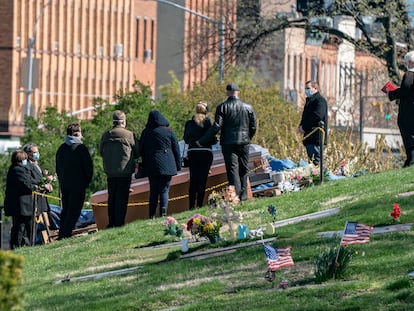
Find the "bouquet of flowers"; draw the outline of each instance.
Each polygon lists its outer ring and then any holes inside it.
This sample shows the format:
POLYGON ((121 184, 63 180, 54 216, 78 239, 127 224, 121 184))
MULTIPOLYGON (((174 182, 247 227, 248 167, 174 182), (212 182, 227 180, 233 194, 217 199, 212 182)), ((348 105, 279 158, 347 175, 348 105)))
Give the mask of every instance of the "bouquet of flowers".
POLYGON ((170 235, 181 238, 183 237, 183 230, 182 226, 179 225, 177 221, 174 217, 169 216, 163 223, 165 227, 164 231, 164 235, 170 235))
POLYGON ((49 174, 49 172, 46 168, 42 173, 42 177, 38 186, 39 186, 40 190, 44 191, 48 190, 46 188, 47 183, 48 184, 52 185, 58 180, 56 172, 55 174, 49 174))
POLYGON ((198 214, 193 214, 195 215, 191 216, 187 222, 187 230, 191 232, 192 235, 202 237, 207 237, 211 243, 216 243, 220 236, 219 232, 222 225, 220 222, 214 222, 210 219, 202 215, 198 214))

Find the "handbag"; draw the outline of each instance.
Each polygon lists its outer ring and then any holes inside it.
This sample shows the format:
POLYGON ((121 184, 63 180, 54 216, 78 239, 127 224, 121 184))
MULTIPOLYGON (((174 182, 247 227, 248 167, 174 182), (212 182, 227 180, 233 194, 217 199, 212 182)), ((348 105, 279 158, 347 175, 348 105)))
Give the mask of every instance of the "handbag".
POLYGON ((186 146, 188 145, 184 144, 183 151, 182 150, 182 155, 181 159, 182 159, 181 163, 181 167, 186 168, 184 167, 189 167, 190 162, 187 154, 184 156, 186 148, 186 146))

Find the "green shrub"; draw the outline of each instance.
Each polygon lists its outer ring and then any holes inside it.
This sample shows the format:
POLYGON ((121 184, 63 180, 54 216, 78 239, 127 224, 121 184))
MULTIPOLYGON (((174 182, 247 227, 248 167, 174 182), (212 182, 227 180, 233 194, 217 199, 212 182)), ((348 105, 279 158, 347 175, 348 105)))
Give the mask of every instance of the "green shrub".
POLYGON ((22 298, 21 288, 20 288, 22 281, 22 269, 23 257, 14 254, 10 251, 0 251, 0 310, 22 310, 21 304, 22 298))
POLYGON ((346 269, 352 257, 352 252, 349 248, 343 247, 339 247, 339 255, 338 252, 338 247, 332 247, 326 252, 319 254, 316 260, 315 269, 315 277, 317 282, 323 282, 329 279, 333 279, 334 277, 337 279, 343 277, 346 269))

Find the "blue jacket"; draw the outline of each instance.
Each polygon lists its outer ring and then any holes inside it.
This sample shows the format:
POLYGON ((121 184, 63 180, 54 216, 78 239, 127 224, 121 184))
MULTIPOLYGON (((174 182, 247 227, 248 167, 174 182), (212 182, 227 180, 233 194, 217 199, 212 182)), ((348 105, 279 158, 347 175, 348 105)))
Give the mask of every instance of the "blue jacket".
POLYGON ((171 176, 176 175, 177 171, 181 170, 181 162, 179 146, 175 135, 169 127, 169 123, 161 113, 157 110, 153 110, 149 114, 146 126, 141 135, 139 152, 142 158, 142 163, 143 175, 148 177, 164 175, 171 176))

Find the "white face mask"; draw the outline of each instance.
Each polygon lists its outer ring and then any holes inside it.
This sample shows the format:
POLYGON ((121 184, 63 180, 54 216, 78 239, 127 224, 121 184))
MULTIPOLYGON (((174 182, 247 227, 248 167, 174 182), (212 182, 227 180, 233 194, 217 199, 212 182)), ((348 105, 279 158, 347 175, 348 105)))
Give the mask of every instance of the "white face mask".
POLYGON ((22 160, 22 165, 25 166, 27 165, 27 159, 23 159, 25 160, 22 160))

